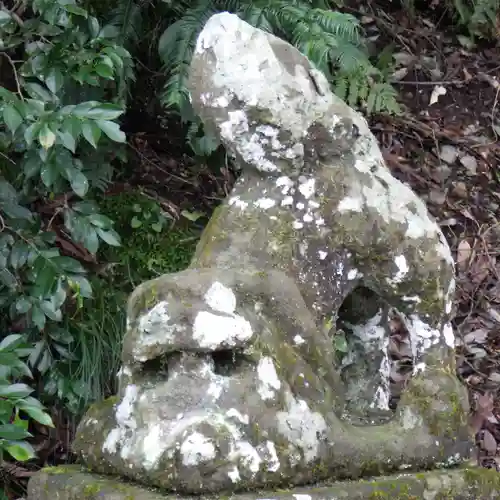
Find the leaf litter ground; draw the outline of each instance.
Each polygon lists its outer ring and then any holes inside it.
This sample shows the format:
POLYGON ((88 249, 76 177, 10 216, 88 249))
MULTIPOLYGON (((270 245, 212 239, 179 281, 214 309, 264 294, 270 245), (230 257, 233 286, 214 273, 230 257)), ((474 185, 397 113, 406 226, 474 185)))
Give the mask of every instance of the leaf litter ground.
MULTIPOLYGON (((486 46, 467 49, 432 18, 408 19, 407 15, 379 2, 364 8, 362 21, 374 44, 379 50, 390 43, 394 44, 396 67, 394 73, 394 85, 399 91, 405 109, 400 117, 371 117, 370 124, 379 141, 387 163, 394 175, 411 186, 425 201, 445 233, 457 263, 457 294, 455 300, 458 374, 469 389, 471 404, 471 425, 476 437, 477 460, 480 465, 500 469, 500 142, 500 47, 486 46)), ((220 156, 209 166, 191 157, 185 147, 185 131, 175 118, 169 117, 161 123, 145 114, 142 103, 128 113, 128 136, 133 168, 120 177, 110 188, 108 194, 139 189, 148 197, 157 201, 175 225, 187 218, 202 227, 215 207, 229 192, 236 178, 220 156)), ((41 466, 72 462, 70 447, 76 422, 58 408, 52 408, 56 429, 51 430, 38 426, 33 428, 39 459, 28 464, 2 463, 0 473, 10 498, 18 498, 29 477, 41 466)), ((395 405, 410 372, 410 352, 407 335, 396 316, 392 322, 391 352, 393 401, 395 405)), ((67 253, 89 264, 97 264, 81 249, 64 239, 62 247, 67 253)), ((354 10, 359 13, 360 7, 351 2, 354 10)))

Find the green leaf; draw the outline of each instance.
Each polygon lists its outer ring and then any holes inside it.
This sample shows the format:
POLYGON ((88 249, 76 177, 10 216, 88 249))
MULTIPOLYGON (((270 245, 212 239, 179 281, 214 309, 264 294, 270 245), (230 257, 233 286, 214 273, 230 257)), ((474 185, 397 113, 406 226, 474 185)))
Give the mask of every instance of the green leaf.
POLYGON ((53 302, 48 300, 43 300, 45 301, 41 301, 39 305, 41 310, 42 310, 47 317, 52 320, 58 322, 62 320, 62 313, 60 309, 56 309, 53 302))
POLYGON ((82 134, 87 141, 95 148, 97 148, 98 142, 101 136, 101 129, 92 121, 88 120, 82 123, 82 134))
POLYGON ((96 107, 99 103, 92 101, 88 101, 86 102, 80 103, 74 107, 71 111, 71 114, 75 116, 76 117, 84 118, 88 118, 88 114, 90 110, 96 107))
POLYGON ((27 179, 32 178, 40 172, 41 164, 40 160, 37 154, 32 150, 25 155, 23 165, 23 171, 27 179))
POLYGON ((21 383, 14 383, 16 384, 4 385, 0 385, 0 397, 7 397, 12 399, 15 398, 23 398, 30 395, 34 390, 25 384, 21 383))
POLYGON ((30 96, 35 102, 31 101, 31 105, 37 107, 37 113, 44 111, 44 102, 51 102, 54 100, 54 96, 44 87, 38 83, 30 82, 24 85, 24 89, 30 96), (36 101, 42 101, 42 104, 36 104, 36 101))
POLYGON ((36 327, 41 331, 45 328, 45 321, 46 323, 45 315, 41 309, 37 306, 33 306, 31 310, 31 320, 36 327))
POLYGON ((98 35, 100 29, 99 22, 94 16, 89 16, 88 21, 89 28, 91 35, 92 38, 96 38, 98 35))
POLYGON ((0 351, 11 351, 15 349, 24 343, 25 339, 24 335, 18 334, 12 334, 5 337, 0 343, 0 351))
POLYGON ((27 437, 31 437, 31 434, 25 430, 23 428, 13 424, 5 424, 0 426, 0 439, 13 440, 19 440, 24 439, 27 437))
POLYGON ((24 314, 28 312, 31 309, 32 305, 30 301, 25 297, 21 296, 16 302, 15 307, 16 311, 20 314, 24 314))
POLYGON ((204 217, 206 215, 203 213, 195 211, 191 212, 186 210, 181 210, 181 215, 185 218, 193 222, 196 222, 200 217, 204 217))
POLYGON ((100 238, 104 241, 109 245, 114 246, 120 246, 121 244, 120 238, 118 234, 112 229, 105 231, 100 228, 97 228, 96 231, 100 238))
POLYGON ((5 123, 11 132, 14 133, 23 122, 23 117, 12 104, 5 106, 3 110, 3 118, 5 123))
POLYGON ((74 275, 68 278, 68 283, 74 291, 78 291, 79 295, 84 298, 92 298, 93 294, 92 293, 92 288, 90 283, 86 277, 79 275, 74 275))
POLYGON ((41 128, 41 124, 38 122, 36 122, 27 127, 27 128, 24 133, 24 138, 26 142, 28 147, 31 147, 33 143, 35 138, 39 132, 41 128))
POLYGON ((52 258, 52 262, 57 266, 61 267, 65 272, 76 273, 86 273, 85 268, 81 264, 81 263, 74 259, 70 257, 64 256, 52 258))
POLYGON ((348 351, 348 347, 346 338, 344 334, 338 334, 334 336, 334 344, 335 350, 343 353, 347 353, 348 351))
POLYGON ((16 460, 20 462, 29 460, 35 456, 35 452, 33 448, 29 443, 25 442, 9 442, 5 446, 5 450, 16 460))
POLYGON ((91 118, 97 120, 113 120, 117 118, 123 114, 124 110, 120 107, 116 105, 108 103, 104 103, 94 107, 87 112, 86 117, 91 118))
POLYGON ((131 227, 135 229, 140 227, 142 224, 141 220, 134 216, 131 220, 131 227))
POLYGON ((2 351, 1 353, 0 351, 0 365, 8 367, 15 368, 16 366, 19 362, 19 358, 16 353, 2 351))
POLYGON ((25 243, 21 241, 17 241, 12 248, 9 258, 11 267, 15 269, 18 269, 25 265, 27 262, 30 251, 30 247, 25 243))
POLYGON ((54 183, 59 177, 60 175, 58 170, 56 164, 51 162, 52 163, 44 163, 41 169, 40 175, 43 183, 47 188, 51 188, 54 183))
POLYGON ((62 5, 67 12, 86 18, 88 17, 88 12, 84 9, 76 5, 70 4, 64 4, 66 5, 62 5))
POLYGON ((58 130, 57 134, 62 143, 64 147, 73 153, 75 153, 76 149, 76 142, 75 137, 68 132, 69 131, 64 131, 58 130))
POLYGON ((115 142, 124 143, 126 142, 126 136, 124 132, 120 130, 120 128, 118 124, 114 122, 106 120, 97 120, 96 123, 99 128, 105 133, 108 138, 115 142))
POLYGON ((8 11, 0 10, 0 26, 2 26, 8 23, 13 19, 8 11))
POLYGON ((108 217, 101 214, 91 214, 88 218, 89 222, 93 225, 102 229, 109 228, 113 225, 113 221, 109 218, 108 217))
POLYGON ((51 293, 53 289, 57 279, 54 268, 44 259, 45 263, 44 267, 37 273, 35 281, 35 286, 36 296, 44 297, 51 293))
POLYGON ((50 427, 55 427, 53 422, 50 416, 45 412, 39 408, 31 406, 26 406, 21 409, 28 414, 32 418, 43 425, 50 427))
POLYGON ((100 76, 103 78, 109 79, 113 79, 114 74, 113 69, 108 66, 104 64, 97 64, 95 67, 95 72, 100 76))
POLYGON ((86 232, 85 237, 84 235, 83 243, 85 247, 89 252, 93 254, 97 253, 99 246, 99 241, 98 236, 96 230, 91 226, 86 232))
POLYGON ((121 34, 118 26, 112 24, 108 24, 102 28, 98 35, 98 38, 116 38, 121 34))
POLYGON ((87 177, 80 171, 75 168, 67 169, 66 171, 68 175, 70 184, 72 189, 78 196, 83 197, 87 194, 89 187, 89 183, 87 177))
POLYGON ((64 77, 61 71, 56 68, 52 68, 49 72, 45 79, 45 82, 50 91, 55 94, 59 91, 62 86, 64 82, 64 77))
POLYGON ((41 146, 46 150, 50 149, 54 145, 56 138, 56 136, 49 127, 48 124, 43 124, 40 131, 38 135, 38 140, 41 146))

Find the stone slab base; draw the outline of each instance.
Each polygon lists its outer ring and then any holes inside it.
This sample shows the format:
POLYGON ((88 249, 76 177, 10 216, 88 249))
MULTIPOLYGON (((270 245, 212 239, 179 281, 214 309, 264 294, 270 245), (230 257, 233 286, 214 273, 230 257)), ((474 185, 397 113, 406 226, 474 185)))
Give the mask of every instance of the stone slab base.
POLYGON ((333 484, 272 492, 256 492, 227 495, 218 494, 194 497, 181 497, 127 482, 118 478, 101 476, 84 471, 80 466, 51 467, 44 469, 30 479, 28 487, 28 500, 176 500, 180 499, 261 500, 334 500, 346 499, 350 500, 363 499, 440 500, 483 500, 500 498, 500 474, 493 470, 471 467, 443 470, 436 470, 419 473, 402 473, 370 480, 337 482, 333 484))

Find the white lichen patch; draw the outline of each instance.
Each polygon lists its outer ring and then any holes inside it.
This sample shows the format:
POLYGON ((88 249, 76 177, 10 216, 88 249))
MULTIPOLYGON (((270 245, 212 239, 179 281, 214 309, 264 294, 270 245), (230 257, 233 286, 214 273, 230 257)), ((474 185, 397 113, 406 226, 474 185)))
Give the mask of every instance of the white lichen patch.
MULTIPOLYGON (((436 237, 440 231, 439 226, 430 217, 426 206, 420 198, 406 185, 394 178, 386 166, 382 154, 375 138, 364 120, 359 119, 357 123, 360 133, 360 139, 355 142, 353 152, 355 159, 354 167, 361 173, 370 177, 370 184, 365 182, 362 189, 363 204, 379 214, 386 223, 398 222, 406 226, 405 235, 409 238, 416 239, 426 237, 436 237)), ((353 207, 358 212, 358 204, 353 207)))
POLYGON ((289 177, 285 176, 280 176, 276 181, 276 186, 280 188, 281 188, 281 190, 282 194, 287 195, 294 185, 294 183, 289 177))
POLYGON ((453 329, 451 323, 450 324, 449 322, 444 325, 443 330, 443 336, 445 344, 449 347, 453 349, 455 348, 455 337, 453 329))
POLYGON ((452 310, 454 297, 456 288, 456 281, 453 277, 450 281, 449 286, 444 298, 445 302, 445 313, 450 314, 452 310))
POLYGON ((223 95, 213 99, 209 95, 208 99, 211 103, 212 106, 217 107, 225 108, 229 105, 229 101, 227 97, 228 96, 223 95))
POLYGON ((257 373, 259 381, 258 392, 262 399, 267 400, 273 398, 277 390, 281 389, 281 384, 272 358, 268 357, 262 357, 259 362, 257 368, 257 373))
POLYGON ((137 423, 134 416, 133 409, 138 397, 138 389, 136 385, 130 384, 125 389, 124 396, 119 404, 115 407, 115 417, 117 425, 108 435, 105 440, 102 447, 102 452, 116 453, 119 445, 121 445, 121 452, 122 458, 128 457, 127 448, 123 446, 127 436, 137 428, 137 423))
POLYGON ((234 196, 234 197, 229 198, 228 203, 231 206, 235 206, 241 209, 241 210, 245 210, 249 205, 249 203, 245 201, 241 200, 242 199, 238 196, 234 196))
POLYGON ((234 483, 238 483, 241 479, 241 477, 238 468, 235 466, 233 466, 228 472, 228 476, 231 480, 234 483))
POLYGON ((394 276, 388 279, 388 282, 392 284, 397 284, 402 283, 409 271, 409 267, 406 259, 404 255, 399 255, 395 257, 394 261, 398 270, 394 276))
POLYGON ((313 178, 306 179, 304 178, 300 178, 299 181, 300 183, 298 187, 299 192, 307 199, 311 198, 314 195, 315 191, 315 179, 313 178))
POLYGON ((263 461, 255 447, 247 441, 241 440, 236 440, 231 442, 228 457, 231 462, 238 464, 238 469, 244 469, 247 474, 246 475, 254 476, 259 470, 260 466, 263 461))
POLYGON ((384 343, 384 340, 387 336, 387 332, 385 327, 382 323, 382 310, 380 309, 375 316, 371 318, 365 323, 356 325, 351 324, 347 325, 351 328, 353 334, 365 343, 372 343, 376 341, 378 346, 382 347, 384 343))
POLYGON ((183 465, 189 467, 194 467, 199 465, 199 464, 208 462, 216 457, 215 447, 210 439, 198 432, 193 432, 182 443, 179 450, 182 458, 183 465))
POLYGON ((142 441, 141 445, 142 465, 147 469, 153 469, 163 454, 162 439, 163 425, 159 422, 155 422, 146 428, 147 433, 142 441))
POLYGON ((321 250, 319 251, 318 252, 318 256, 320 260, 324 260, 327 257, 328 253, 328 252, 321 250))
POLYGON ((363 212, 363 203, 362 199, 355 197, 349 197, 349 196, 342 199, 336 209, 340 212, 363 212))
POLYGON ((204 300, 209 307, 216 311, 229 314, 233 314, 235 312, 237 300, 233 291, 229 288, 219 282, 214 282, 204 296, 204 300))
POLYGON ((439 330, 433 328, 425 322, 417 315, 410 315, 405 321, 405 325, 410 335, 410 340, 413 357, 418 358, 428 349, 439 342, 441 337, 439 330))
POLYGON ((421 303, 421 299, 419 296, 415 295, 411 296, 403 296, 402 299, 405 303, 406 302, 417 304, 421 303))
POLYGON ((267 210, 271 208, 276 205, 276 200, 269 198, 261 198, 254 203, 256 207, 263 209, 263 210, 267 210))
POLYGON ((221 396, 224 391, 227 387, 229 382, 226 377, 223 377, 213 374, 213 379, 208 387, 207 391, 207 395, 211 396, 213 402, 217 401, 221 396))
POLYGON ((306 342, 304 338, 297 334, 294 338, 293 340, 296 345, 301 345, 305 343, 306 342))
POLYGON ((241 412, 234 408, 230 408, 226 413, 226 416, 231 418, 235 418, 241 423, 248 425, 249 421, 249 415, 243 415, 241 412))
POLYGON ((422 420, 420 416, 413 412, 410 406, 404 406, 401 417, 401 422, 403 429, 407 430, 411 430, 416 428, 421 425, 422 420))
POLYGON ((227 142, 235 145, 243 160, 264 172, 275 172, 279 170, 276 164, 269 160, 260 134, 249 132, 249 128, 248 119, 245 112, 241 110, 237 110, 228 112, 228 119, 219 125, 220 137, 227 142))
POLYGON ((170 319, 170 316, 168 312, 168 301, 162 301, 157 303, 154 307, 140 317, 138 324, 138 329, 141 334, 148 334, 158 329, 159 328, 163 329, 163 327, 167 325, 170 319))
POLYGON ((258 448, 259 455, 263 457, 268 471, 275 472, 280 468, 280 463, 274 442, 267 440, 263 445, 259 445, 258 448))
POLYGON ((214 349, 222 347, 231 347, 249 340, 253 334, 252 328, 250 322, 240 315, 222 316, 206 311, 199 311, 195 318, 193 326, 193 339, 197 341, 200 347, 214 349))
POLYGON ((285 394, 287 407, 287 411, 281 411, 277 413, 278 431, 292 444, 303 453, 304 459, 308 462, 312 461, 318 457, 319 448, 327 430, 326 422, 320 413, 311 411, 306 401, 296 399, 288 390, 285 394))
POLYGON ((349 270, 347 275, 347 279, 351 281, 359 278, 362 277, 362 273, 361 273, 356 269, 353 269, 349 270))
POLYGON ((246 341, 252 337, 253 333, 250 322, 240 315, 235 314, 236 306, 236 297, 233 291, 219 282, 214 282, 204 296, 205 303, 213 310, 219 313, 224 313, 225 315, 216 314, 209 311, 202 311, 198 312, 195 318, 193 326, 193 339, 197 340, 200 347, 209 348, 214 349, 221 346, 230 347, 246 341))

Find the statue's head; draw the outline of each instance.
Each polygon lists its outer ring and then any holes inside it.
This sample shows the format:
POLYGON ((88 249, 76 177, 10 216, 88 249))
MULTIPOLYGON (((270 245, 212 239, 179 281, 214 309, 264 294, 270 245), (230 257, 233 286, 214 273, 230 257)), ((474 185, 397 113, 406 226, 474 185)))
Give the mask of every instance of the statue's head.
POLYGON ((322 155, 322 151, 310 151, 312 143, 321 144, 324 150, 323 155, 340 154, 351 148, 358 134, 360 125, 348 106, 332 94, 328 81, 298 50, 282 40, 270 34, 265 34, 243 21, 237 15, 224 12, 210 18, 199 37, 191 66, 189 85, 192 104, 204 123, 206 128, 216 135, 235 157, 243 168, 249 167, 271 175, 292 174, 302 169, 305 160, 312 154, 322 155), (233 44, 226 43, 230 32, 233 44))

